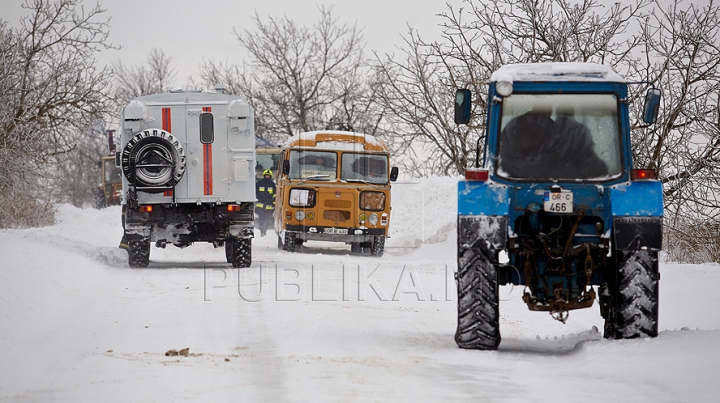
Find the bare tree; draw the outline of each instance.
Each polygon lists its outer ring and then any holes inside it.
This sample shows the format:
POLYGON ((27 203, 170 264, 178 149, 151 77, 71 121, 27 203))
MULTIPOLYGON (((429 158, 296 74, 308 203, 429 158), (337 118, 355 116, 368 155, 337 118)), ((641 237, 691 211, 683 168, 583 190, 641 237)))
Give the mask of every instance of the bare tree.
MULTIPOLYGON (((452 66, 444 63, 437 53, 433 45, 422 42, 415 32, 411 31, 405 42, 406 47, 403 51, 403 59, 399 60, 388 56, 382 59, 376 54, 374 90, 378 93, 378 99, 385 111, 381 128, 395 155, 397 163, 402 166, 404 171, 417 176, 432 174, 446 175, 464 172, 465 168, 474 162, 475 141, 468 135, 472 128, 458 126, 454 123, 452 115, 447 112, 453 108, 453 88, 464 87, 468 82, 467 66, 452 66)), ((476 110, 480 110, 481 106, 475 105, 476 110)))
POLYGON ((484 139, 485 104, 482 96, 486 91, 485 84, 493 71, 503 64, 532 62, 591 61, 617 66, 628 57, 628 51, 637 45, 639 38, 623 36, 630 25, 650 0, 637 0, 635 4, 622 6, 619 2, 605 9, 594 0, 577 3, 565 0, 503 0, 477 1, 467 0, 464 7, 456 10, 451 6, 441 15, 442 40, 426 43, 411 30, 406 38, 401 61, 389 56, 383 58, 376 56, 377 85, 380 102, 388 111, 385 115, 391 130, 397 137, 395 150, 408 157, 404 164, 420 174, 463 174, 466 167, 474 165, 476 143, 482 146, 484 139), (474 95, 474 126, 469 129, 455 125, 451 116, 454 90, 461 87, 472 88, 474 95))
POLYGON ((146 65, 126 66, 120 60, 113 64, 115 75, 116 100, 118 107, 122 107, 135 97, 139 96, 166 92, 169 91, 174 83, 176 72, 175 68, 172 63, 172 58, 161 49, 153 48, 147 57, 146 65))
POLYGON ((720 262, 720 236, 716 229, 720 227, 720 85, 720 7, 711 0, 706 6, 684 5, 682 1, 674 0, 668 6, 658 2, 650 14, 642 23, 642 30, 639 36, 643 45, 644 62, 636 66, 635 77, 648 76, 652 82, 658 82, 665 96, 659 124, 634 130, 634 157, 637 165, 656 168, 664 185, 667 237, 671 257, 696 263, 710 261, 720 262))
POLYGON ((249 52, 250 58, 244 67, 209 61, 201 66, 201 79, 208 85, 222 84, 231 92, 244 96, 255 109, 256 117, 256 132, 259 136, 280 141, 286 137, 300 132, 330 128, 374 132, 379 120, 371 105, 372 99, 366 92, 365 78, 366 69, 363 63, 363 41, 361 30, 354 25, 341 24, 332 15, 332 8, 319 7, 320 16, 312 27, 300 26, 289 17, 261 19, 256 13, 253 19, 255 28, 235 32, 241 44, 249 52))
POLYGON ((104 10, 98 5, 88 10, 79 5, 80 0, 58 0, 52 3, 41 0, 26 0, 23 6, 29 14, 22 17, 18 28, 12 29, 0 21, 0 227, 40 225, 53 220, 52 207, 58 188, 51 182, 54 164, 58 164, 76 149, 78 139, 95 118, 106 116, 109 101, 105 91, 111 79, 110 69, 98 69, 95 65, 95 53, 110 46, 107 41, 109 19, 100 19, 104 10))
POLYGON ((83 135, 76 140, 76 149, 64 158, 63 163, 57 164, 48 177, 48 181, 53 184, 56 189, 56 198, 58 202, 69 203, 79 208, 94 204, 93 190, 101 183, 101 161, 102 157, 108 156, 109 148, 106 131, 107 127, 107 120, 97 119, 93 124, 84 130, 83 135))

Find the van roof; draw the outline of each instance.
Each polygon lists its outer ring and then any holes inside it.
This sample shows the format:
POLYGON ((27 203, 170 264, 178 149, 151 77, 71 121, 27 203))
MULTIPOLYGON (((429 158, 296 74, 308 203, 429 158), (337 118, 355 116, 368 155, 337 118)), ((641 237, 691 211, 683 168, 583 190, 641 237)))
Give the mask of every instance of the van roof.
POLYGON ((209 92, 185 91, 179 91, 175 92, 163 93, 141 96, 133 99, 136 100, 141 101, 147 105, 160 104, 172 104, 176 103, 191 104, 226 104, 231 101, 241 99, 242 101, 242 98, 236 95, 225 94, 209 92))

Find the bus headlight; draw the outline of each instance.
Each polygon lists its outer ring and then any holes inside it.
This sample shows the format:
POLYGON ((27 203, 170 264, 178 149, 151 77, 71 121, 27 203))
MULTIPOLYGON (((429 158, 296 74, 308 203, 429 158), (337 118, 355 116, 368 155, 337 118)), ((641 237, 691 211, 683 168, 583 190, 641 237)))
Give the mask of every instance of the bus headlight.
POLYGON ((305 214, 304 211, 300 210, 299 210, 295 212, 295 218, 297 221, 301 221, 305 218, 305 214))
POLYGON ((378 217, 377 214, 373 213, 369 215, 369 222, 373 225, 377 225, 378 221, 378 217))

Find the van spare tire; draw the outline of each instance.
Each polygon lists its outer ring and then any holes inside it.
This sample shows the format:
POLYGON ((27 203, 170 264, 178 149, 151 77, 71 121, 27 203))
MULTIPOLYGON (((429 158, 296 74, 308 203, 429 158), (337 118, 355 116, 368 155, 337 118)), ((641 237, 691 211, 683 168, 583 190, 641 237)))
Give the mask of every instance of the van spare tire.
POLYGON ((121 167, 124 175, 131 184, 139 187, 158 188, 142 190, 150 193, 163 191, 163 188, 171 187, 178 183, 184 174, 186 166, 186 160, 183 148, 179 140, 170 133, 159 129, 149 129, 138 133, 125 145, 121 157, 121 167))

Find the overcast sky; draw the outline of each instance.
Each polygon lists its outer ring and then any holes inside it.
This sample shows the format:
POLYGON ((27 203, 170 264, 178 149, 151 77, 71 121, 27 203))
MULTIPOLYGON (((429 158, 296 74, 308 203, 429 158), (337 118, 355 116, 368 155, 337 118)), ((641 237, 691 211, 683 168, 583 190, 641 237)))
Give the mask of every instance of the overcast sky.
MULTIPOLYGON (((437 25, 440 20, 436 15, 446 9, 445 1, 433 0, 260 0, 206 0, 199 2, 191 2, 184 0, 101 0, 100 4, 111 18, 110 42, 123 46, 122 50, 102 52, 98 60, 104 64, 121 59, 127 66, 143 64, 152 47, 162 49, 172 58, 177 71, 176 84, 182 86, 189 75, 197 74, 197 66, 205 59, 240 63, 245 55, 233 31, 252 27, 251 17, 255 11, 263 18, 270 16, 281 17, 284 13, 301 25, 311 26, 318 17, 317 5, 334 6, 333 13, 342 22, 355 23, 363 29, 367 52, 377 50, 382 53, 389 53, 402 43, 400 35, 406 33, 408 24, 420 30, 424 38, 439 34, 437 25)), ((0 0, 0 17, 14 25, 24 11, 20 6, 23 0, 0 0)), ((84 0, 85 5, 95 5, 95 1, 84 0)), ((461 0, 448 0, 454 4, 459 4, 461 0)))

